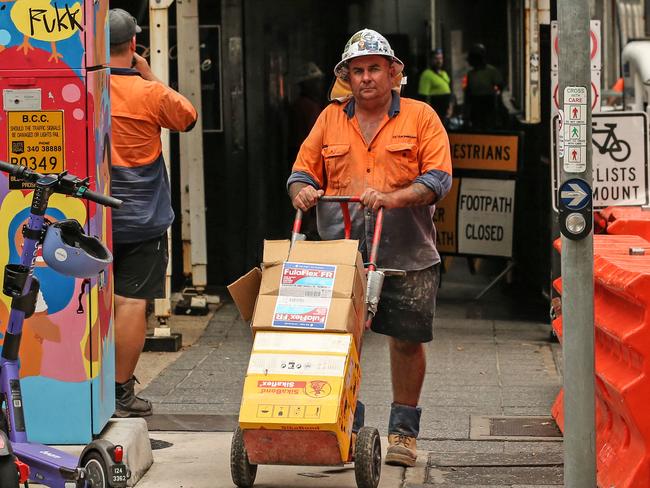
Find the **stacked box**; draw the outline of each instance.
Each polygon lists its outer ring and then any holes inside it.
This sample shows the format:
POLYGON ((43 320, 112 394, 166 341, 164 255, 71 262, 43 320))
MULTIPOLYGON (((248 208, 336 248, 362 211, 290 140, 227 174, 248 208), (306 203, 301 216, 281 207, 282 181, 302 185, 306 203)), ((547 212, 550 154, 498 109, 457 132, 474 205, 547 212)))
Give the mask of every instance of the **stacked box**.
POLYGON ((290 241, 265 241, 262 269, 253 270, 228 287, 245 320, 251 320, 252 331, 265 330, 303 330, 344 333, 352 334, 358 348, 364 331, 365 317, 365 273, 357 241, 351 240, 323 241, 298 241, 289 251, 290 241))
POLYGON ((348 459, 351 431, 361 375, 358 354, 352 334, 324 334, 309 332, 279 332, 259 331, 255 338, 245 382, 239 421, 242 429, 250 462, 256 464, 338 464, 348 459), (305 449, 309 444, 319 447, 313 450, 305 449))

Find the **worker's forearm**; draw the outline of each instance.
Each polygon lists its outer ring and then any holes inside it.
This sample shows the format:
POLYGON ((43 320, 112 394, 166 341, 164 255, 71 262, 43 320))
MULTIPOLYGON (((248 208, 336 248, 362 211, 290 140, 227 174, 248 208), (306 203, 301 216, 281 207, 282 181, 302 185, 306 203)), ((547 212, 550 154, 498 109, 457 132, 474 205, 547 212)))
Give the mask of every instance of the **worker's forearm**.
POLYGON ((409 207, 429 205, 436 201, 436 193, 422 183, 414 183, 408 187, 392 192, 391 197, 395 199, 396 207, 409 207))

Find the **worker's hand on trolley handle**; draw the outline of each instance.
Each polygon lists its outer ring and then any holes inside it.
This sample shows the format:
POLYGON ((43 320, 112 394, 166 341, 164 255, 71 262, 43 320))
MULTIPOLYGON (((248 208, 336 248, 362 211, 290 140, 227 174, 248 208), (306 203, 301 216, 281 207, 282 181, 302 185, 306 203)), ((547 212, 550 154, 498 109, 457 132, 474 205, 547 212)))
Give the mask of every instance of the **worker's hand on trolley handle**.
POLYGON ((292 202, 295 209, 299 209, 303 211, 307 211, 308 210, 317 204, 319 198, 324 194, 324 190, 317 190, 310 185, 306 185, 293 197, 292 202))
POLYGON ((386 209, 394 208, 398 206, 397 202, 392 193, 384 193, 374 189, 369 188, 364 191, 360 197, 360 200, 363 206, 376 211, 383 207, 386 209))

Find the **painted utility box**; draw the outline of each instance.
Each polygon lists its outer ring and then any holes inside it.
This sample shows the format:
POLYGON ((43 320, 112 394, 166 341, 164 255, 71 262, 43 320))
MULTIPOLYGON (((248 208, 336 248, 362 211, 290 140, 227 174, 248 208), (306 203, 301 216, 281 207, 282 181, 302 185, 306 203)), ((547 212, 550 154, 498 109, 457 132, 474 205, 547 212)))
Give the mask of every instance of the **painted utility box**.
MULTIPOLYGON (((0 160, 23 165, 42 173, 55 173, 66 170, 78 176, 90 178, 92 189, 108 195, 110 188, 110 113, 108 55, 108 0, 0 0, 0 160)), ((25 322, 20 353, 22 385, 28 435, 31 441, 63 444, 86 443, 102 430, 114 411, 114 370, 113 285, 111 269, 88 281, 60 275, 49 269, 39 256, 35 273, 41 283, 36 313, 25 322)), ((3 173, 0 177, 0 267, 18 260, 22 242, 22 227, 28 215, 32 192, 3 173)), ((46 217, 52 221, 68 218, 78 219, 89 234, 99 236, 111 248, 110 210, 86 201, 54 195, 46 217)), ((6 329, 10 299, 0 294, 0 334, 6 329)))

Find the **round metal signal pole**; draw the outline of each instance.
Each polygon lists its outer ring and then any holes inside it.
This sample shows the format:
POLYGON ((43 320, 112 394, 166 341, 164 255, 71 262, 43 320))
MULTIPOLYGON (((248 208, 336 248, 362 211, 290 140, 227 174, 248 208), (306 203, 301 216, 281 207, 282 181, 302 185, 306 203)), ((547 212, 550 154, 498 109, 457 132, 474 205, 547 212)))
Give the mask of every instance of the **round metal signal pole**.
POLYGON ((594 313, 592 184, 591 98, 590 53, 590 12, 588 0, 558 0, 559 66, 559 81, 562 112, 560 118, 562 122, 560 142, 561 178, 558 198, 562 246, 561 258, 564 376, 564 483, 567 488, 594 488, 596 484, 595 424, 594 313))

